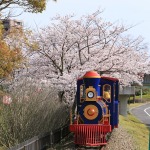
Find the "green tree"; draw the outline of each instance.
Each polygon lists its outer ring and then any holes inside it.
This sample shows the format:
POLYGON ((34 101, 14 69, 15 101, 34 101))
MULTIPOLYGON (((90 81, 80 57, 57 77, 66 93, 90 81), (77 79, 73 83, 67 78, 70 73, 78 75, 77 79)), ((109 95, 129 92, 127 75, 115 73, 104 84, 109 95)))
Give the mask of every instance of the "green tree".
POLYGON ((41 11, 45 10, 46 6, 46 0, 1 0, 0 3, 0 12, 5 9, 8 8, 10 8, 12 6, 17 5, 23 8, 25 9, 23 10, 34 13, 43 12, 41 11))

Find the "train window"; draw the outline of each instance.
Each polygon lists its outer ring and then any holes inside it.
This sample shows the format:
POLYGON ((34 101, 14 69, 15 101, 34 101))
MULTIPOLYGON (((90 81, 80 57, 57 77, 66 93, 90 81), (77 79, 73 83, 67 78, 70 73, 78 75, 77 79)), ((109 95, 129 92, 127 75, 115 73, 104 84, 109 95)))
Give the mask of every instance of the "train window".
POLYGON ((82 103, 85 99, 85 89, 84 85, 81 85, 80 88, 80 102, 82 103))
POLYGON ((103 97, 107 102, 111 102, 111 86, 109 84, 105 84, 103 87, 103 97))
POLYGON ((114 84, 114 99, 116 96, 116 84, 114 84))

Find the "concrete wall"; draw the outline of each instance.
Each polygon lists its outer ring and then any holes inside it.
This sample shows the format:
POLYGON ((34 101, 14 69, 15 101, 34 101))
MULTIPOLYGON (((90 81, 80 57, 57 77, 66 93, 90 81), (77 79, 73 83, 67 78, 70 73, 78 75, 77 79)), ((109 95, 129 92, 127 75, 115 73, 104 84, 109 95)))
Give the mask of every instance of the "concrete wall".
POLYGON ((134 95, 135 93, 135 87, 134 86, 128 87, 130 86, 126 87, 121 87, 119 93, 119 95, 134 95))
POLYGON ((121 87, 119 93, 119 102, 120 100, 119 105, 119 114, 125 116, 127 116, 127 103, 130 95, 135 95, 135 87, 133 86, 129 87, 121 87))
POLYGON ((129 97, 129 95, 119 95, 119 101, 120 99, 119 106, 119 114, 125 116, 127 116, 127 104, 129 97))

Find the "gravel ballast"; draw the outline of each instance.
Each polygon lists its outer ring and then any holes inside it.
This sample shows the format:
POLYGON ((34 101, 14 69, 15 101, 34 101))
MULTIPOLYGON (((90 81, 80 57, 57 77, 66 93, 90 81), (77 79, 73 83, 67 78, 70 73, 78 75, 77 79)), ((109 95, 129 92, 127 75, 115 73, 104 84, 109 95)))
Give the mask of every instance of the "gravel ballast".
POLYGON ((134 141, 133 137, 131 137, 131 136, 123 127, 119 126, 119 128, 114 129, 108 142, 106 146, 101 149, 104 150, 138 150, 138 148, 134 141))

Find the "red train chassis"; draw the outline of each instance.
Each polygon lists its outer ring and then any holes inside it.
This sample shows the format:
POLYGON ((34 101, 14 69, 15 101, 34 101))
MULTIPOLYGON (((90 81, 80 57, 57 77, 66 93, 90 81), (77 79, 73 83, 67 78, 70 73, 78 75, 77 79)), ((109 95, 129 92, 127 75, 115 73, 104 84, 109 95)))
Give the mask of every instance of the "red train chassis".
POLYGON ((106 139, 107 133, 111 132, 111 127, 110 125, 94 124, 74 124, 70 125, 70 131, 73 132, 74 132, 74 143, 78 145, 87 146, 98 146, 105 145, 107 144, 107 140, 106 139))

